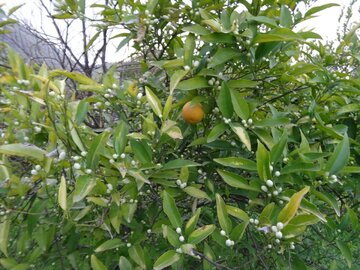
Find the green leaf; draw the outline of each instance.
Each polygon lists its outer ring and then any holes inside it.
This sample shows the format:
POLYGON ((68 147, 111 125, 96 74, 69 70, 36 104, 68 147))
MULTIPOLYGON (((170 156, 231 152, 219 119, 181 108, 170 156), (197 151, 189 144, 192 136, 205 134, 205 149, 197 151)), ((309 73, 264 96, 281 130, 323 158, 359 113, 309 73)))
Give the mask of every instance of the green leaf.
POLYGON ((347 244, 343 242, 340 240, 336 240, 336 243, 348 265, 349 268, 353 267, 352 266, 352 254, 350 249, 347 244))
POLYGON ((183 189, 183 191, 187 193, 189 195, 195 198, 202 199, 204 199, 211 200, 207 193, 197 188, 192 186, 189 186, 183 189))
POLYGON ((153 93, 149 87, 145 86, 146 97, 150 106, 156 115, 161 118, 163 109, 160 101, 158 97, 153 93))
POLYGON ((293 161, 287 165, 283 168, 282 167, 281 173, 285 175, 286 174, 294 173, 299 172, 314 171, 318 171, 320 170, 320 166, 317 164, 312 163, 308 163, 301 161, 293 161))
MULTIPOLYGON (((205 242, 204 247, 204 254, 209 260, 214 261, 216 260, 216 257, 210 246, 205 242)), ((206 270, 213 270, 215 269, 213 265, 209 263, 205 258, 203 261, 203 269, 206 270)))
POLYGON ((340 115, 352 112, 356 112, 360 110, 360 104, 356 103, 350 103, 352 104, 348 104, 343 106, 337 111, 337 115, 340 115))
POLYGON ((178 248, 181 244, 180 240, 179 239, 179 234, 178 234, 169 226, 163 224, 162 227, 163 237, 168 240, 169 243, 174 247, 178 248))
POLYGON ((143 269, 146 269, 146 264, 144 256, 144 252, 140 245, 138 244, 133 246, 128 250, 130 258, 143 269))
POLYGON ((10 219, 8 219, 3 222, 3 223, 0 224, 0 249, 4 254, 4 255, 8 257, 9 256, 8 251, 8 247, 9 241, 8 243, 9 238, 10 224, 10 219))
POLYGON ((105 145, 107 141, 110 134, 109 132, 104 132, 100 134, 93 140, 93 141, 90 147, 89 151, 87 155, 86 164, 87 168, 90 168, 94 170, 98 165, 100 159, 100 155, 103 153, 105 145))
POLYGON ((95 249, 95 251, 96 253, 105 251, 117 248, 124 245, 124 244, 121 239, 115 239, 108 240, 103 243, 95 249))
POLYGON ((43 150, 34 145, 14 144, 7 144, 5 145, 1 145, 0 148, 0 154, 3 154, 12 156, 12 155, 16 156, 32 158, 42 161, 44 159, 46 152, 43 150))
POLYGON ((285 148, 287 145, 287 141, 288 137, 286 131, 284 131, 279 141, 272 147, 270 152, 271 162, 275 164, 279 161, 284 152, 285 148))
POLYGON ((198 208, 195 213, 188 221, 185 226, 185 235, 189 235, 192 231, 193 232, 196 227, 198 220, 200 216, 201 210, 201 208, 198 208))
POLYGON ((183 70, 178 70, 174 72, 175 73, 171 76, 170 83, 170 95, 172 95, 174 90, 178 87, 177 86, 182 79, 188 72, 189 71, 183 70))
POLYGON ((241 54, 238 52, 240 51, 229 48, 221 48, 217 50, 217 51, 213 56, 211 59, 211 60, 208 65, 208 68, 211 68, 224 63, 235 58, 241 54))
POLYGON ((81 100, 83 101, 80 101, 77 107, 77 109, 75 117, 75 123, 79 125, 85 120, 88 110, 89 105, 87 101, 85 100, 81 100))
POLYGON ((175 200, 174 199, 170 194, 165 191, 163 193, 163 209, 165 213, 168 217, 171 223, 174 228, 180 227, 181 229, 182 225, 182 221, 180 213, 176 206, 175 200))
POLYGON ((289 74, 293 76, 298 76, 304 74, 310 73, 314 71, 320 70, 320 67, 316 65, 302 62, 299 62, 292 66, 290 71, 289 74))
POLYGON ((237 123, 231 123, 230 126, 231 128, 234 132, 239 138, 241 141, 246 147, 250 152, 251 150, 251 143, 250 138, 247 131, 246 130, 243 126, 237 123))
POLYGON ((289 224, 297 226, 305 226, 312 225, 320 221, 320 220, 317 216, 310 214, 300 214, 296 216, 289 222, 289 224))
POLYGON ((236 226, 235 227, 232 231, 230 235, 230 239, 231 239, 236 242, 240 241, 242 238, 249 223, 246 221, 241 223, 236 226))
POLYGON ((98 31, 97 34, 96 32, 94 36, 93 34, 93 36, 89 41, 86 46, 85 51, 88 51, 97 39, 102 32, 103 31, 98 31))
POLYGON ((233 114, 233 109, 230 92, 225 82, 223 82, 221 88, 220 92, 218 96, 217 103, 220 110, 224 117, 229 118, 231 118, 233 114))
POLYGON ((177 159, 167 162, 162 168, 162 170, 178 169, 184 167, 189 167, 200 166, 200 164, 189 160, 177 159))
POLYGON ((207 137, 207 143, 213 142, 214 141, 224 133, 227 128, 227 126, 226 124, 222 122, 223 123, 218 124, 212 129, 207 137))
POLYGON ((291 11, 284 5, 281 6, 280 15, 280 25, 281 25, 285 27, 290 28, 292 26, 293 22, 292 15, 291 16, 291 11))
POLYGON ((154 266, 154 270, 160 270, 172 265, 175 263, 180 259, 180 255, 174 251, 173 250, 169 250, 163 254, 155 261, 154 266))
POLYGON ((82 74, 75 72, 71 72, 63 70, 53 70, 49 72, 49 77, 63 76, 67 77, 84 85, 98 85, 97 82, 90 78, 82 74))
POLYGON ((216 194, 216 199, 217 215, 221 228, 229 235, 232 229, 232 223, 230 219, 226 210, 226 206, 222 198, 219 194, 216 194))
POLYGON ((188 243, 192 244, 196 244, 195 245, 201 242, 205 239, 211 234, 212 234, 216 227, 215 225, 206 225, 202 227, 197 229, 190 234, 188 239, 188 243))
POLYGON ((328 3, 330 4, 327 4, 319 6, 314 7, 310 9, 305 13, 304 17, 306 18, 316 13, 326 9, 331 8, 329 7, 339 6, 339 4, 332 3, 328 3))
POLYGON ((226 205, 226 209, 228 214, 241 220, 246 222, 250 219, 249 218, 248 214, 244 211, 240 209, 239 208, 234 206, 226 205))
POLYGON ((255 87, 260 83, 258 82, 246 79, 239 79, 237 80, 229 80, 227 83, 228 87, 231 88, 237 89, 238 87, 239 89, 246 88, 251 88, 255 87))
POLYGON ((348 161, 350 154, 349 140, 347 135, 346 133, 343 139, 337 146, 334 151, 332 155, 329 159, 326 165, 325 170, 329 172, 330 175, 334 174, 340 171, 348 162, 348 161))
POLYGON ((212 32, 208 30, 208 29, 197 24, 188 26, 182 28, 182 30, 188 32, 200 35, 207 35, 211 33, 212 32))
POLYGON ((255 21, 269 26, 278 27, 278 26, 275 20, 271 18, 264 16, 249 16, 248 20, 253 21, 255 21))
POLYGON ((178 83, 176 89, 187 91, 196 89, 207 88, 211 87, 208 83, 208 82, 205 77, 200 76, 196 76, 187 80, 184 80, 178 83))
POLYGON ((261 180, 264 181, 271 179, 270 164, 270 158, 269 153, 263 144, 259 141, 258 142, 258 148, 256 154, 257 166, 258 174, 261 180))
POLYGON ((259 127, 269 127, 285 125, 290 123, 290 119, 286 117, 282 117, 278 118, 274 118, 266 119, 259 121, 258 120, 255 124, 254 122, 254 126, 259 127))
POLYGON ((247 180, 238 175, 237 174, 222 170, 217 170, 217 171, 219 174, 227 184, 233 187, 234 187, 246 190, 255 191, 259 191, 261 190, 257 187, 254 187, 249 185, 247 180))
POLYGON ((238 93, 232 89, 230 89, 231 98, 233 107, 235 112, 241 119, 246 120, 250 117, 250 109, 247 103, 243 97, 238 93))
POLYGON ((96 185, 96 181, 91 177, 87 175, 81 175, 83 176, 79 176, 76 180, 75 187, 73 194, 73 202, 78 202, 80 201, 88 195, 96 185))
POLYGON ((201 38, 202 41, 210 43, 219 43, 232 44, 236 42, 236 39, 231 35, 223 33, 211 33, 213 34, 206 35, 202 35, 201 38))
POLYGON ((114 136, 114 146, 115 152, 119 155, 120 155, 125 152, 124 151, 127 144, 128 139, 127 134, 128 136, 129 129, 126 123, 122 121, 121 121, 119 125, 114 129, 113 138, 114 136))
POLYGON ((62 175, 61 177, 60 184, 58 192, 58 202, 60 207, 65 211, 67 210, 67 195, 66 184, 66 180, 64 176, 62 175))
POLYGON ((291 30, 287 28, 278 28, 270 32, 262 34, 257 34, 253 40, 254 43, 275 42, 273 41, 287 41, 302 40, 302 37, 291 30))
POLYGON ((190 67, 192 66, 193 57, 195 46, 195 35, 191 33, 189 33, 185 41, 184 48, 184 64, 190 67))
POLYGON ((340 217, 341 215, 340 208, 338 203, 335 197, 332 195, 328 193, 323 192, 319 192, 313 189, 311 190, 311 194, 313 194, 321 200, 329 204, 335 211, 337 215, 338 216, 340 217))
POLYGON ((119 260, 119 269, 124 270, 133 270, 133 268, 131 264, 126 257, 122 256, 121 256, 119 260))
POLYGON ((85 151, 85 149, 80 137, 77 130, 76 129, 71 121, 69 119, 68 124, 70 131, 71 137, 76 146, 82 151, 85 151))
POLYGON ((307 186, 300 191, 292 195, 291 199, 290 200, 280 212, 278 216, 278 221, 283 223, 286 224, 294 217, 300 205, 302 199, 309 190, 310 189, 309 186, 307 186))
POLYGON ((214 159, 214 161, 222 165, 234 168, 239 168, 252 171, 256 171, 257 170, 257 166, 255 162, 251 160, 239 157, 228 157, 224 158, 218 158, 214 159))
POLYGON ((138 141, 138 140, 131 139, 130 142, 131 147, 136 158, 137 159, 143 164, 147 164, 152 162, 152 150, 150 146, 143 140, 138 141))
POLYGON ((272 225, 272 221, 273 215, 275 208, 275 203, 273 202, 266 205, 260 214, 259 219, 259 224, 260 226, 267 225, 269 226, 272 225))
POLYGON ((91 255, 91 266, 93 270, 107 270, 107 268, 95 255, 91 255))

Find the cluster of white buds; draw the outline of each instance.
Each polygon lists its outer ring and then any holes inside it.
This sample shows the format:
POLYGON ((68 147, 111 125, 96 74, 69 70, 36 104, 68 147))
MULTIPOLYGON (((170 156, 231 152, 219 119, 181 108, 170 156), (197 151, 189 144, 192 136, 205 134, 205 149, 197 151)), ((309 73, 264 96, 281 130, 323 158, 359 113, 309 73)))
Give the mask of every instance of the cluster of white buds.
POLYGON ((34 169, 31 170, 31 174, 33 175, 37 175, 38 173, 42 168, 41 166, 37 164, 38 165, 35 165, 34 169))
POLYGON ((215 114, 219 113, 219 109, 220 108, 216 107, 211 111, 215 114))
POLYGON ((179 179, 176 180, 176 185, 180 187, 182 189, 184 189, 187 185, 187 183, 185 182, 183 182, 179 179))
POLYGON ((114 189, 113 188, 112 184, 109 183, 105 186, 107 186, 107 191, 105 192, 110 193, 112 193, 110 192, 114 189))
POLYGON ((251 223, 257 225, 259 224, 259 220, 258 219, 250 218, 249 221, 251 223))
POLYGON ((19 84, 28 85, 30 84, 29 80, 17 80, 18 85, 19 84))
MULTIPOLYGON (((268 197, 277 196, 282 192, 282 188, 281 187, 276 189, 274 186, 274 184, 273 180, 269 179, 265 181, 266 185, 262 185, 261 188, 262 191, 266 193, 268 197)), ((280 172, 276 171, 275 174, 276 175, 280 175, 280 172)))
POLYGON ((241 123, 243 124, 245 128, 250 127, 254 126, 253 125, 253 120, 254 119, 250 118, 246 121, 247 120, 242 120, 241 123))
MULTIPOLYGON (((275 225, 277 226, 271 226, 271 231, 275 233, 276 240, 278 240, 282 238, 283 236, 282 232, 280 231, 284 228, 284 224, 281 222, 279 222, 275 225)), ((280 241, 276 241, 277 243, 280 241)))
POLYGON ((180 235, 179 237, 179 241, 182 242, 186 241, 185 240, 184 236, 182 234, 182 229, 179 227, 176 228, 176 233, 180 235))
POLYGON ((334 184, 334 183, 338 182, 338 179, 336 175, 331 175, 330 178, 331 180, 329 182, 330 184, 334 184))
POLYGON ((229 238, 229 240, 228 238, 225 242, 226 246, 230 247, 234 245, 236 243, 234 241, 229 238))
POLYGON ((224 117, 223 116, 224 123, 227 124, 231 123, 231 119, 230 118, 228 119, 224 117))

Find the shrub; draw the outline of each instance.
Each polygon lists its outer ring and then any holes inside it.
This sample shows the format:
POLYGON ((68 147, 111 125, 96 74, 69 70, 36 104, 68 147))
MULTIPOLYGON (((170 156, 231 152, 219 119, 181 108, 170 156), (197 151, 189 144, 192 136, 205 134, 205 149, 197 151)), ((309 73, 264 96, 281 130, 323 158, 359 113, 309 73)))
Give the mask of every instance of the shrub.
MULTIPOLYGON (((295 31, 294 27, 330 5, 312 8, 303 13, 297 10, 298 1, 252 1, 193 1, 189 6, 180 1, 151 0, 144 4, 131 1, 112 1, 106 6, 96 6, 104 16, 103 23, 109 27, 121 24, 128 30, 121 45, 132 40, 137 55, 141 56, 142 76, 131 81, 117 82, 116 68, 110 69, 99 82, 75 72, 27 66, 15 52, 7 48, 9 68, 2 67, 0 81, 1 85, 0 208, 0 264, 6 269, 158 269, 333 269, 355 268, 359 263, 359 176, 360 171, 359 116, 358 39, 354 31, 350 31, 336 48, 316 41, 320 36, 312 32, 295 31), (205 117, 200 123, 190 124, 181 118, 182 107, 189 101, 202 105, 205 117), (77 86, 76 91, 89 91, 93 94, 79 101, 66 85, 66 80, 73 80, 77 86), (244 12, 234 10, 240 2, 246 7, 244 12)), ((62 15, 80 16, 79 5, 84 1, 67 1, 60 9, 62 15)))

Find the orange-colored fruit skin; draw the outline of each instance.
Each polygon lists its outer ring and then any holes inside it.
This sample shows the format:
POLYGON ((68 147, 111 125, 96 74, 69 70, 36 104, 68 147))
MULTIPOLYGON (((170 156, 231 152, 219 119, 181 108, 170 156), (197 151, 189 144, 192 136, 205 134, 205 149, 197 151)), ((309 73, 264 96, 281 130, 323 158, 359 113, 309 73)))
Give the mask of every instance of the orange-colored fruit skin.
POLYGON ((190 124, 196 124, 200 122, 204 117, 204 113, 202 105, 199 103, 193 105, 192 106, 191 101, 188 101, 183 107, 182 112, 182 116, 185 121, 190 124))

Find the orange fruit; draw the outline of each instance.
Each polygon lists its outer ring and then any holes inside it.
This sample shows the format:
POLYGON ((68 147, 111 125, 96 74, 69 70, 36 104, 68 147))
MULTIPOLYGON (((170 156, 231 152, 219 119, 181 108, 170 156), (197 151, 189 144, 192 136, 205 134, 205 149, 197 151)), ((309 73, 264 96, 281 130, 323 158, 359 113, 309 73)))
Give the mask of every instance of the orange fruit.
POLYGON ((204 117, 204 113, 202 105, 200 103, 192 104, 191 105, 191 101, 188 101, 183 107, 182 112, 182 116, 185 121, 190 124, 195 124, 201 121, 204 117))

